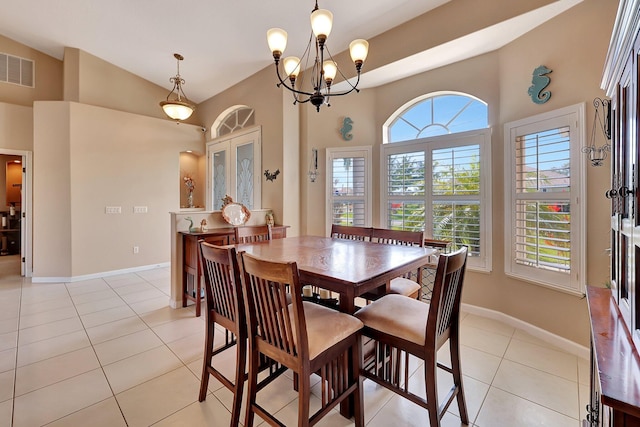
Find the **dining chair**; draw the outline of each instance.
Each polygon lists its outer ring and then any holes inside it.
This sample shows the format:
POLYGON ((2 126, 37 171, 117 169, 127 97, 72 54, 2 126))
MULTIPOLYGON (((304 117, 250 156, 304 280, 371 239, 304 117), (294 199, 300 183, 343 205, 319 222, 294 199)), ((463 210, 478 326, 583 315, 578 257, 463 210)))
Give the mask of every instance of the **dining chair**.
POLYGON ((246 243, 252 243, 264 241, 271 240, 271 228, 267 225, 260 225, 256 226, 242 226, 234 228, 235 238, 235 244, 246 243))
POLYGON ((331 232, 330 236, 336 238, 355 240, 366 241, 370 241, 371 239, 372 227, 349 226, 334 224, 332 224, 331 232))
MULTIPOLYGON (((424 239, 422 231, 396 230, 391 229, 373 228, 371 241, 383 244, 389 244, 409 246, 423 246, 424 239)), ((422 286, 423 266, 416 270, 408 273, 401 277, 391 279, 389 293, 407 296, 415 299, 419 299, 421 295, 422 286)))
POLYGON ((460 418, 463 424, 468 424, 468 415, 464 395, 460 362, 459 324, 460 302, 468 249, 464 247, 452 253, 440 255, 436 272, 436 278, 431 303, 428 304, 398 295, 386 295, 359 310, 355 316, 364 322, 363 337, 368 337, 378 342, 376 349, 378 353, 371 363, 361 369, 361 375, 427 409, 431 427, 440 426, 441 419, 454 399, 457 399, 460 418), (426 399, 409 390, 409 364, 405 362, 403 371, 405 375, 399 375, 394 367, 401 363, 401 352, 409 353, 423 361, 426 392, 426 399), (453 386, 440 406, 438 401, 437 372, 438 367, 453 376, 453 386), (445 366, 437 361, 437 352, 448 340, 452 366, 445 366))
POLYGON ((364 426, 362 386, 362 380, 359 375, 360 365, 360 333, 362 322, 350 315, 302 300, 297 262, 278 262, 264 260, 242 251, 239 255, 239 261, 249 340, 249 375, 245 427, 252 427, 256 413, 272 425, 284 425, 257 400, 257 368, 260 355, 264 355, 288 367, 297 376, 298 404, 298 426, 314 425, 334 407, 348 397, 353 395, 355 426, 364 426), (321 408, 310 417, 310 375, 317 372, 321 379, 321 408), (286 286, 291 288, 292 303, 287 305, 286 286))
MULTIPOLYGON (((206 321, 204 355, 199 396, 200 403, 206 399, 210 374, 212 375, 233 393, 233 400, 231 414, 231 426, 239 426, 244 383, 246 379, 247 331, 236 251, 235 247, 229 246, 219 247, 200 240, 200 252, 205 285, 206 305, 206 321), (218 354, 235 346, 236 352, 236 361, 234 378, 230 379, 214 366, 213 357, 218 354), (214 350, 214 340, 216 328, 216 323, 225 329, 225 341, 222 346, 214 350)), ((263 359, 260 369, 270 368, 271 375, 278 370, 285 371, 285 367, 279 367, 263 359)), ((263 380, 265 386, 267 380, 263 380)))

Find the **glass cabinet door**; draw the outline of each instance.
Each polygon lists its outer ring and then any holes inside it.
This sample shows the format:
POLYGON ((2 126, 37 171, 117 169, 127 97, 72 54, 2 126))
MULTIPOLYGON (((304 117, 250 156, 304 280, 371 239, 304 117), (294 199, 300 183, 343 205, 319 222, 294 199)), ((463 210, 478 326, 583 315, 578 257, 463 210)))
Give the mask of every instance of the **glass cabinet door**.
POLYGON ((247 130, 243 130, 212 141, 207 144, 209 188, 208 194, 209 196, 208 205, 211 210, 220 210, 224 199, 228 194, 236 202, 241 203, 249 209, 261 209, 261 128, 254 128, 247 130))

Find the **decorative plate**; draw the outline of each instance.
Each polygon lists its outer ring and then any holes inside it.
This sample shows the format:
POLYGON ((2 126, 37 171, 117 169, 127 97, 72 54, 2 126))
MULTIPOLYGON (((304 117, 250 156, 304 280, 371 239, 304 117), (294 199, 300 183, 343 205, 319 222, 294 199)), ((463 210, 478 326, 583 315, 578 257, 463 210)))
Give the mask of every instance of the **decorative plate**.
POLYGON ((245 224, 249 219, 251 215, 250 211, 242 204, 233 202, 235 203, 229 203, 222 208, 222 215, 224 220, 228 223, 234 226, 240 226, 245 224))

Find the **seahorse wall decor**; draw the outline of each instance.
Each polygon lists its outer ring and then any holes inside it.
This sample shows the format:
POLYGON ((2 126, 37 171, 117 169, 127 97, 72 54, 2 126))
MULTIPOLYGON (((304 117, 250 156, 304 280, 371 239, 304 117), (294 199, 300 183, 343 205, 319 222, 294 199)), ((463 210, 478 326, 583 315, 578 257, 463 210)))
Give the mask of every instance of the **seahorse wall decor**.
POLYGON ((551 97, 551 91, 543 91, 550 83, 550 78, 546 75, 552 72, 552 70, 543 65, 540 65, 533 71, 532 84, 528 89, 528 93, 532 99, 533 103, 541 104, 546 103, 551 97))
POLYGON ((345 117, 343 120, 343 124, 340 130, 342 137, 345 141, 350 141, 353 137, 353 135, 349 132, 351 132, 353 128, 352 124, 354 123, 350 117, 345 117))

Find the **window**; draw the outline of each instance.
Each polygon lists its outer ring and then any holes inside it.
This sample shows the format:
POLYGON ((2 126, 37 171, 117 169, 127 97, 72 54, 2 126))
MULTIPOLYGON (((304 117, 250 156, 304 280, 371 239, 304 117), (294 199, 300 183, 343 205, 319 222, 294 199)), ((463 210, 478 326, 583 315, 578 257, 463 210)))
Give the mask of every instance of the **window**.
POLYGON ((207 205, 212 210, 220 210, 222 206, 222 199, 227 195, 231 196, 235 202, 242 203, 249 209, 261 209, 261 130, 258 126, 230 134, 207 143, 208 175, 209 188, 207 205))
POLYGON ((487 106, 482 101, 464 94, 452 93, 440 93, 421 97, 402 107, 397 114, 388 120, 386 128, 386 140, 392 143, 382 145, 382 183, 381 224, 390 229, 423 230, 427 237, 451 241, 453 247, 468 246, 470 255, 469 267, 487 271, 491 270, 491 242, 490 238, 491 220, 490 132, 487 128, 487 106))
POLYGON ((458 133, 478 129, 484 129, 488 127, 487 105, 480 100, 465 94, 452 92, 441 92, 433 94, 428 94, 413 100, 399 109, 384 129, 385 143, 392 143, 402 141, 414 140, 428 137, 458 133))
POLYGON ((584 242, 585 203, 583 159, 580 148, 583 144, 584 104, 557 110, 505 125, 505 268, 507 274, 529 281, 579 294, 584 292, 579 278, 584 277, 584 242))
POLYGON ((355 226, 371 226, 371 191, 370 187, 371 177, 371 147, 351 147, 349 148, 327 148, 327 192, 328 196, 327 213, 328 222, 327 227, 328 233, 332 224, 355 226))

